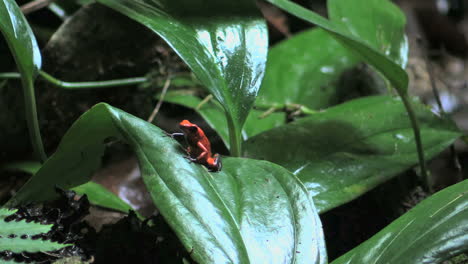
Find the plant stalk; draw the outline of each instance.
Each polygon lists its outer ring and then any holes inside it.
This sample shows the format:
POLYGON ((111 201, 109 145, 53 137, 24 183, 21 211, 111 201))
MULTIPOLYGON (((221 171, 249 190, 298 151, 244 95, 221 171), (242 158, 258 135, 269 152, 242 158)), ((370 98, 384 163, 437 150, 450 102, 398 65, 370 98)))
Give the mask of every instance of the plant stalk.
POLYGON ((21 75, 20 73, 12 72, 8 72, 6 73, 0 73, 0 79, 21 79, 21 75))
POLYGON ((228 124, 230 143, 230 152, 231 156, 236 157, 240 157, 242 152, 241 151, 241 143, 242 138, 241 137, 240 132, 235 125, 233 119, 232 121, 232 117, 228 116, 227 118, 228 124))
POLYGON ((24 94, 25 114, 27 122, 29 135, 30 139, 33 149, 35 155, 37 159, 44 163, 47 159, 46 153, 45 153, 41 136, 38 119, 37 112, 33 81, 29 79, 22 78, 22 84, 24 88, 23 90, 24 94))
POLYGON ((431 192, 432 190, 430 183, 429 177, 427 173, 426 162, 424 155, 424 152, 420 132, 419 123, 417 119, 414 111, 411 104, 410 99, 407 93, 402 93, 398 92, 402 100, 410 119, 410 121, 412 126, 415 139, 418 156, 421 172, 421 176, 424 184, 427 191, 431 192))
POLYGON ((105 88, 121 86, 139 84, 149 80, 145 77, 138 77, 122 79, 102 81, 78 82, 67 82, 59 80, 47 73, 43 71, 39 71, 39 74, 42 78, 55 85, 67 89, 76 89, 99 88, 105 88))
MULTIPOLYGON (((83 89, 102 88, 106 88, 122 86, 140 84, 148 81, 148 78, 144 77, 137 77, 121 79, 101 81, 79 82, 66 82, 58 79, 43 71, 39 71, 39 74, 43 79, 56 86, 67 89, 83 89)), ((0 79, 20 79, 21 77, 20 73, 10 72, 12 73, 0 73, 0 79)))

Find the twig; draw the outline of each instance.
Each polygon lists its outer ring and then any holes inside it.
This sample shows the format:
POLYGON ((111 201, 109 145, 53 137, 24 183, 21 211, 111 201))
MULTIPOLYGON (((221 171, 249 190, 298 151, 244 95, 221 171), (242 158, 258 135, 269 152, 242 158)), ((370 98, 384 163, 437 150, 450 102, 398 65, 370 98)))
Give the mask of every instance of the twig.
MULTIPOLYGON (((51 84, 65 89, 86 89, 105 88, 109 88, 121 86, 134 85, 143 83, 148 82, 148 78, 144 77, 137 77, 111 80, 101 81, 77 82, 68 82, 60 80, 43 71, 39 71, 39 75, 43 80, 47 81, 51 84)), ((15 72, 7 72, 5 73, 0 73, 0 79, 20 79, 22 74, 15 72)))
POLYGON ((147 120, 148 122, 152 123, 154 119, 159 111, 161 106, 162 106, 163 101, 171 82, 171 77, 169 74, 164 84, 161 95, 157 104, 152 112, 150 116, 147 120))
POLYGON ((270 115, 277 110, 277 108, 273 106, 273 107, 270 108, 266 111, 262 113, 259 117, 259 119, 263 119, 270 115))
POLYGON ((52 1, 53 0, 36 0, 31 2, 30 2, 21 6, 20 8, 22 12, 22 13, 26 15, 41 9, 48 6, 52 1))
POLYGON ((195 110, 199 110, 203 105, 210 101, 213 97, 213 95, 209 94, 211 95, 206 96, 195 108, 195 110))
POLYGON ((122 79, 111 80, 103 81, 77 82, 67 82, 57 79, 49 74, 43 71, 39 71, 39 75, 44 79, 50 83, 59 87, 67 89, 86 89, 105 88, 131 85, 140 84, 148 81, 147 77, 138 77, 122 79))

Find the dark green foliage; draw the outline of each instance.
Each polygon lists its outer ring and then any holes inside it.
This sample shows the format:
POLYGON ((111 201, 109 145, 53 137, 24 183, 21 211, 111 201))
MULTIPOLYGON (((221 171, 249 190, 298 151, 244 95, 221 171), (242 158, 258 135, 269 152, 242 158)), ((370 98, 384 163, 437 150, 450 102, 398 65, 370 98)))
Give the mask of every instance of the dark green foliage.
MULTIPOLYGON (((101 186, 90 183, 91 176, 101 167, 102 157, 110 141, 124 141, 136 155, 145 185, 161 216, 155 221, 142 222, 132 214, 114 226, 106 227, 101 234, 91 239, 98 262, 136 262, 140 263, 194 261, 201 263, 328 263, 319 214, 350 201, 419 163, 425 180, 424 157, 435 157, 462 134, 450 120, 434 115, 427 107, 407 96, 408 77, 404 69, 408 59, 407 39, 404 34, 405 19, 402 12, 388 0, 328 0, 329 20, 288 0, 266 0, 278 7, 320 27, 290 38, 272 48, 256 110, 252 110, 265 70, 268 40, 265 23, 252 0, 232 1, 210 0, 97 0, 103 4, 144 25, 162 37, 187 64, 213 99, 205 98, 192 87, 167 94, 166 101, 189 107, 201 114, 218 133, 231 151, 231 157, 223 156, 223 170, 211 174, 203 165, 185 159, 186 151, 163 130, 128 113, 104 103, 96 105, 81 116, 66 133, 56 151, 6 205, 11 207, 63 197, 67 200, 58 209, 21 207, 15 222, 7 220, 13 212, 0 208, 0 256, 15 259, 23 251, 33 253, 60 249, 71 243, 80 251, 81 236, 72 231, 78 227, 89 206, 85 196, 75 201, 75 193, 54 190, 56 186, 89 194, 93 203, 126 212, 130 207, 101 186), (347 92, 343 74, 365 61, 396 89, 399 98, 388 95, 363 98, 340 104, 345 99, 354 98, 355 91, 347 92), (40 224, 42 217, 53 217, 53 222, 43 221, 54 226, 40 224)), ((439 263, 467 250, 468 182, 464 181, 431 196, 372 237, 332 263, 439 263)), ((0 11, 0 27, 20 70, 26 101, 26 115, 35 152, 41 154, 41 140, 36 119, 33 81, 40 66, 40 53, 29 25, 14 0, 1 0, 0 11)), ((385 92, 381 87, 371 87, 373 92, 385 92)), ((21 169, 31 169, 20 164, 21 169)))

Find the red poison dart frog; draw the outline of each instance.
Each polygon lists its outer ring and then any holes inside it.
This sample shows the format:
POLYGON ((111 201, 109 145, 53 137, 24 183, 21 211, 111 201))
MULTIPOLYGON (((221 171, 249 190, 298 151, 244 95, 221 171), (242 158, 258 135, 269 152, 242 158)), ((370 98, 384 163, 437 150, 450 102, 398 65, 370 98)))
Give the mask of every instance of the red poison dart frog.
POLYGON ((172 136, 183 135, 185 138, 188 145, 187 152, 189 155, 189 160, 203 165, 207 167, 209 171, 213 172, 220 171, 222 166, 221 160, 219 155, 217 154, 212 155, 210 142, 201 128, 187 120, 184 120, 178 124, 183 133, 173 133, 172 136))

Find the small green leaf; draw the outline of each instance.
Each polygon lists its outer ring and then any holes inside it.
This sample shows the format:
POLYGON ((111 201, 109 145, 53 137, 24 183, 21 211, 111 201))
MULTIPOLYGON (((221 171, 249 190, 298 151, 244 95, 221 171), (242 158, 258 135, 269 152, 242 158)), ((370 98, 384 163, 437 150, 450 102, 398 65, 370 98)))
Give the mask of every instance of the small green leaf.
POLYGON ((262 80, 265 66, 268 45, 268 41, 266 25, 253 0, 230 1, 208 0, 174 1, 127 0, 99 0, 97 1, 112 8, 143 24, 158 34, 167 41, 187 64, 198 78, 221 104, 225 111, 230 132, 231 154, 238 156, 240 152, 241 129, 252 107, 262 80))
MULTIPOLYGON (((413 138, 412 129, 403 105, 400 99, 387 96, 379 96, 358 99, 326 110, 281 127, 276 128, 251 138, 245 144, 246 156, 261 159, 265 159, 283 166, 298 176, 303 182, 313 197, 319 212, 324 212, 352 200, 401 172, 415 165, 418 161, 413 138)), ((428 157, 432 157, 446 148, 461 134, 451 121, 438 117, 422 104, 414 103, 416 114, 421 126, 421 130, 425 151, 428 157)))
MULTIPOLYGON (((26 220, 5 222, 5 218, 15 213, 15 211, 1 208, 0 211, 0 237, 7 238, 10 234, 14 234, 17 236, 26 235, 30 236, 50 232, 52 225, 43 225, 38 223, 30 222, 24 221, 26 220)), ((0 252, 2 251, 0 248, 0 252)))
POLYGON ((319 109, 328 107, 334 104, 338 103, 338 79, 345 70, 349 69, 358 62, 357 58, 346 48, 339 43, 331 36, 322 29, 312 29, 296 35, 282 42, 271 48, 268 55, 267 66, 265 75, 256 104, 262 106, 270 106, 292 104, 301 104, 313 109, 319 109))
POLYGON ((462 182, 447 188, 426 199, 371 238, 331 263, 334 264, 355 264, 367 263, 371 264, 384 263, 419 264, 433 264, 440 263, 468 250, 468 179, 462 182))
MULTIPOLYGON (((224 116, 222 107, 219 103, 212 100, 205 102, 198 97, 184 91, 169 91, 163 99, 168 102, 181 105, 192 109, 201 115, 208 124, 211 127, 216 131, 228 148, 229 148, 229 135, 228 126, 224 116)), ((265 117, 261 117, 264 112, 253 109, 248 116, 242 131, 243 140, 246 140, 251 137, 260 133, 281 125, 285 122, 285 113, 272 113, 265 117)))
POLYGON ((44 161, 46 157, 43 147, 42 140, 40 133, 36 109, 36 105, 33 82, 41 65, 41 55, 34 35, 26 19, 18 6, 14 0, 2 0, 0 3, 0 30, 9 46, 21 75, 22 84, 25 101, 25 112, 31 141, 36 155, 38 159, 44 161))
POLYGON ((54 198, 54 186, 70 188, 88 181, 94 170, 98 167, 105 147, 104 143, 109 137, 123 139, 133 148, 137 156, 144 181, 156 206, 194 259, 200 263, 309 263, 326 263, 326 254, 320 221, 306 189, 296 177, 280 166, 264 161, 236 158, 223 158, 223 169, 216 173, 209 173, 204 166, 186 160, 184 151, 180 145, 164 132, 151 124, 105 104, 98 104, 82 116, 65 135, 57 150, 33 177, 18 192, 8 205, 54 198))
POLYGON ((120 211, 127 214, 129 210, 133 210, 132 207, 125 202, 116 195, 108 190, 100 184, 91 181, 84 184, 78 186, 70 189, 81 195, 86 194, 90 202, 95 205, 120 211))
POLYGON ((4 208, 0 208, 0 252, 6 251, 10 251, 14 253, 29 252, 35 252, 54 251, 70 245, 68 244, 62 244, 46 240, 38 239, 32 239, 33 235, 43 234, 49 232, 53 225, 43 225, 39 223, 30 222, 26 222, 26 220, 5 222, 5 218, 13 214, 17 210, 9 210, 4 208))
MULTIPOLYGON (((337 22, 328 20, 315 13, 296 4, 288 0, 267 0, 267 1, 288 12, 300 18, 317 25, 328 32, 348 48, 360 56, 368 63, 374 67, 383 74, 400 93, 405 94, 407 91, 408 81, 408 77, 405 70, 398 64, 404 62, 400 60, 396 62, 392 60, 396 57, 387 57, 387 55, 381 52, 381 46, 376 47, 370 46, 375 44, 374 42, 361 39, 361 35, 357 35, 362 31, 348 31, 348 28, 343 27, 343 23, 353 23, 353 21, 345 21, 337 22)), ((387 0, 373 0, 359 6, 366 11, 367 5, 374 7, 380 4, 388 5, 387 0)), ((400 15, 395 15, 392 13, 383 13, 382 15, 390 15, 400 20, 400 15)), ((369 12, 379 11, 380 9, 371 9, 369 12)), ((403 53, 408 50, 402 50, 403 53)), ((337 11, 336 15, 340 15, 337 11)), ((354 27, 353 25, 350 30, 354 27)))
POLYGON ((41 252, 52 251, 60 249, 71 245, 68 244, 62 244, 50 241, 37 239, 38 240, 27 239, 23 239, 19 237, 12 238, 4 237, 0 237, 0 251, 10 251, 14 253, 29 252, 41 252))

